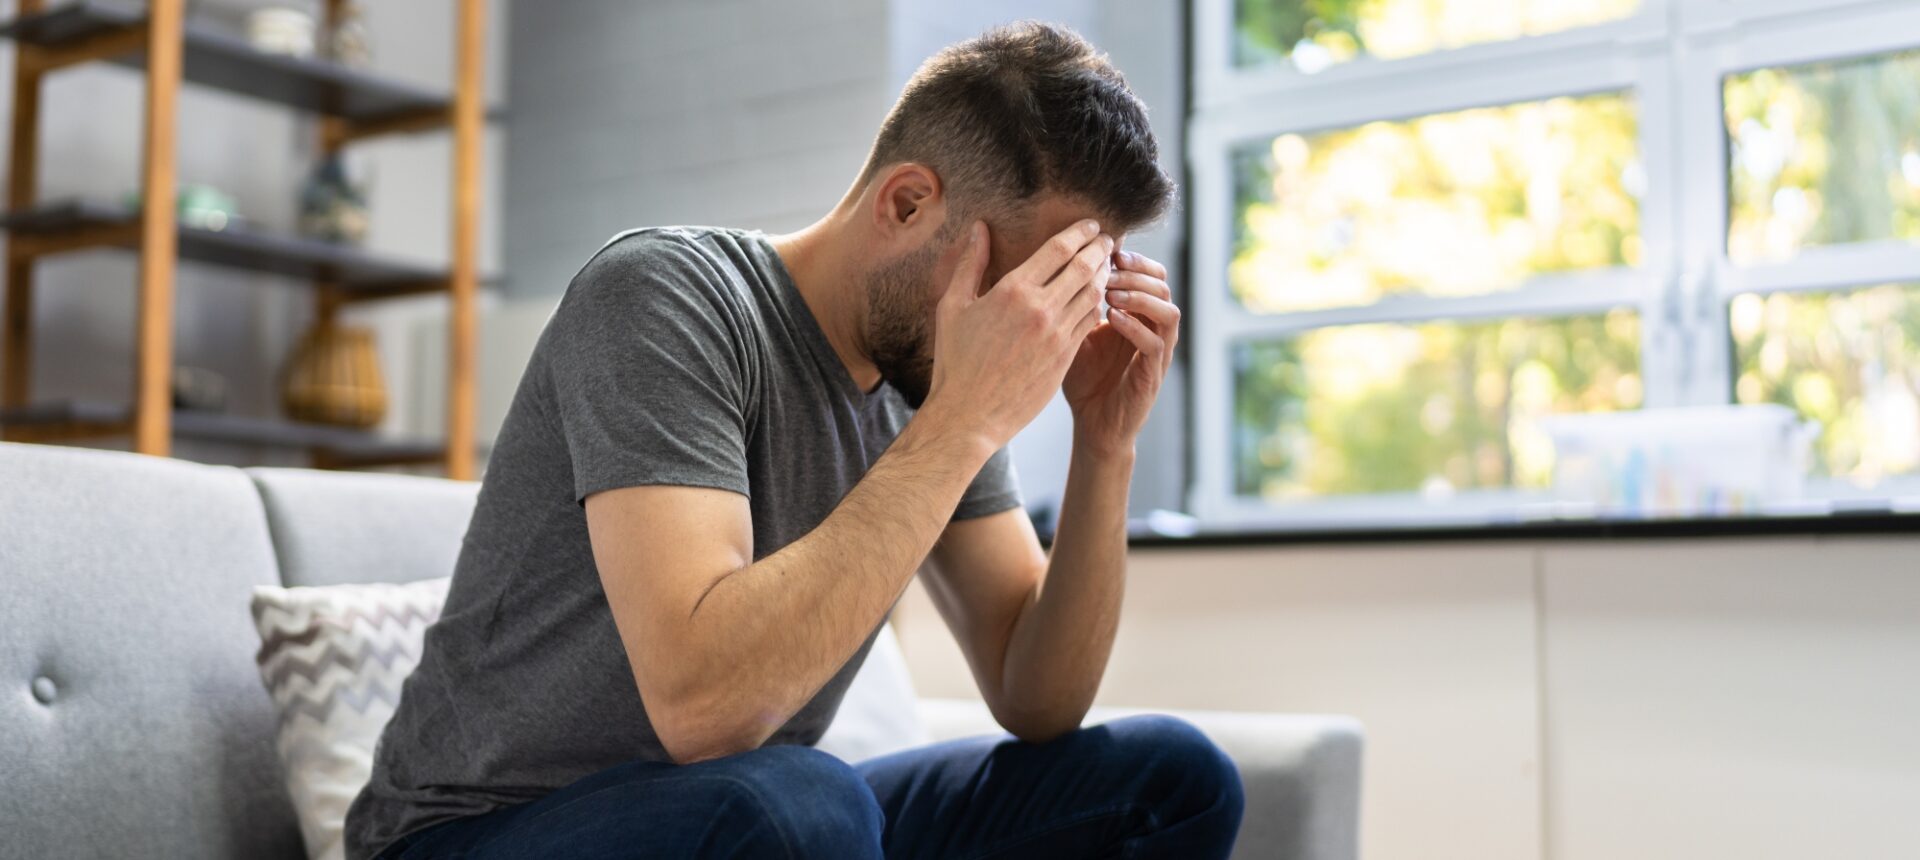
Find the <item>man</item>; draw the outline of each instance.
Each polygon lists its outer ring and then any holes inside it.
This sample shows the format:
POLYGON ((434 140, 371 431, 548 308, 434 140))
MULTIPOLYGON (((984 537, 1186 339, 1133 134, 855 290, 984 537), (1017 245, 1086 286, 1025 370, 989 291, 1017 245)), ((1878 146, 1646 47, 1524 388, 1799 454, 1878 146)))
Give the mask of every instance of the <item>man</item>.
POLYGON ((1165 376, 1179 328, 1162 265, 1119 248, 1123 234, 1162 215, 1172 195, 1141 107, 1116 70, 1074 33, 1031 23, 998 30, 941 52, 916 74, 883 124, 862 174, 832 213, 790 236, 719 228, 655 228, 616 235, 577 274, 538 342, 494 450, 448 597, 346 824, 350 857, 1225 857, 1241 818, 1241 786, 1231 762, 1189 724, 1155 716, 1081 729, 1115 636, 1125 565, 1124 517, 1137 436, 1165 376), (925 561, 928 589, 958 640, 995 719, 1014 736, 935 745, 850 766, 814 748, 891 607, 925 561), (1022 510, 1004 445, 1061 390, 1075 415, 1072 462, 1051 554, 1044 552, 1022 510))

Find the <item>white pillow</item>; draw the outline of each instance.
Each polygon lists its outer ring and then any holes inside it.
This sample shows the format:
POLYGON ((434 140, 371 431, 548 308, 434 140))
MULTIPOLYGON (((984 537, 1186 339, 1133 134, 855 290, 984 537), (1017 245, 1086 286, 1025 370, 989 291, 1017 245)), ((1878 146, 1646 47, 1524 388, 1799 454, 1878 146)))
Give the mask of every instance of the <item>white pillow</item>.
POLYGON ((862 666, 849 687, 832 723, 816 747, 850 763, 930 743, 931 735, 919 716, 909 672, 892 626, 888 624, 881 629, 862 666))
POLYGON ((309 857, 319 860, 338 860, 344 856, 342 831, 349 804, 371 777, 373 747, 398 704, 403 681, 418 666, 425 630, 439 616, 451 579, 446 577, 403 584, 359 584, 318 587, 255 587, 251 610, 262 641, 257 660, 263 681, 280 715, 277 748, 285 766, 288 785, 309 857))

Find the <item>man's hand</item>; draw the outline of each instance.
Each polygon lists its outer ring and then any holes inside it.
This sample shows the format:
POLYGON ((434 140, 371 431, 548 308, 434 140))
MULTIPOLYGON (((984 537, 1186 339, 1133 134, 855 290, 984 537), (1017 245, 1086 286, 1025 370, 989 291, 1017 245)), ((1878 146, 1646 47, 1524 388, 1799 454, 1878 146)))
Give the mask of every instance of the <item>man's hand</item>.
POLYGON ((1159 390, 1177 334, 1179 312, 1171 303, 1163 266, 1136 253, 1111 256, 1112 270, 1100 282, 1115 309, 1108 322, 1092 329, 1080 343, 1061 386, 1075 414, 1076 436, 1051 551, 1043 551, 1025 514, 1015 511, 950 524, 936 547, 927 590, 959 642, 990 709, 1003 728, 1027 741, 1045 741, 1078 727, 1096 695, 1118 627, 1126 569, 1126 516, 1136 437, 1159 390))
POLYGON ((1114 254, 1115 269, 1106 285, 1106 299, 1111 308, 1108 319, 1087 335, 1064 378, 1063 392, 1075 418, 1076 445, 1089 445, 1096 453, 1111 454, 1129 450, 1143 425, 1167 373, 1179 333, 1180 310, 1172 302, 1164 265, 1130 250, 1114 254))
POLYGON ((1113 240, 1087 219, 1053 236, 1038 251, 981 295, 979 288, 987 265, 989 242, 984 222, 971 225, 967 248, 937 309, 933 371, 928 400, 921 411, 964 417, 994 450, 1001 447, 1036 417, 1060 386, 1079 344, 1099 323, 1099 300, 1112 271, 1113 240))

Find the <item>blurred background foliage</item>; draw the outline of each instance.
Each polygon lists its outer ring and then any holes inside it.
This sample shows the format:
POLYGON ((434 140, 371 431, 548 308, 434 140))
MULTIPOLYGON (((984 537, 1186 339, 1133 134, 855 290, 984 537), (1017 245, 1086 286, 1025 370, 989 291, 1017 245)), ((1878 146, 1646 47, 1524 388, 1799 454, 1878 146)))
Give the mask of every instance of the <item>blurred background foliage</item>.
POLYGON ((1508 289, 1535 275, 1634 264, 1640 261, 1639 194, 1644 186, 1634 102, 1624 94, 1609 93, 1466 110, 1306 135, 1288 134, 1241 148, 1236 155, 1235 247, 1228 275, 1233 294, 1252 311, 1269 313, 1366 304, 1395 293, 1458 296, 1508 289))
POLYGON ((1869 487, 1888 476, 1920 471, 1920 285, 1887 285, 1845 292, 1738 295, 1728 310, 1734 349, 1735 401, 1741 403, 1779 403, 1821 423, 1823 431, 1816 443, 1816 471, 1869 487))
POLYGON ((1630 16, 1639 6, 1639 0, 1236 0, 1235 65, 1252 66, 1284 62, 1307 74, 1364 56, 1380 59, 1397 59, 1434 51, 1550 33, 1630 16))
POLYGON ((1723 95, 1729 146, 1729 257, 1738 264, 1786 259, 1808 246, 1891 239, 1920 241, 1920 49, 1846 61, 1762 69, 1726 78, 1723 95))
MULTIPOLYGON (((1633 101, 1620 93, 1607 93, 1461 111, 1306 135, 1285 135, 1240 149, 1235 156, 1236 218, 1229 286, 1244 307, 1265 313, 1368 304, 1396 294, 1459 296, 1509 289, 1541 274, 1635 265, 1640 257, 1638 193, 1642 179, 1633 101)), ((1394 325, 1359 325, 1317 330, 1294 339, 1246 342, 1236 348, 1236 491, 1268 497, 1543 486, 1550 475, 1551 455, 1523 419, 1546 413, 1636 408, 1642 400, 1637 317, 1624 311, 1606 316, 1394 325)))
POLYGON ((1236 493, 1280 499, 1319 495, 1418 491, 1440 497, 1461 489, 1547 486, 1552 464, 1550 445, 1527 421, 1540 415, 1638 408, 1642 401, 1638 316, 1624 308, 1605 315, 1457 323, 1373 324, 1316 329, 1296 338, 1247 340, 1234 346, 1236 493))

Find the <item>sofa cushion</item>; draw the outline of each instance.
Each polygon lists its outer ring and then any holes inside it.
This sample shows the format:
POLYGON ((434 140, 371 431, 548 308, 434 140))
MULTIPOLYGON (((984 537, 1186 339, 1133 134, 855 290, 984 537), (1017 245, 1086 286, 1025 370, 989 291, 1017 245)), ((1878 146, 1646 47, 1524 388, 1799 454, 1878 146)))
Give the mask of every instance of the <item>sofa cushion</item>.
POLYGON ((349 806, 371 777, 375 745, 396 708, 405 679, 419 664, 425 630, 441 613, 450 580, 444 577, 402 584, 378 583, 316 587, 256 587, 251 610, 262 641, 258 659, 262 679, 280 714, 278 747, 310 859, 338 860, 344 856, 343 829, 349 806))
POLYGON ((301 840, 273 745, 275 715, 253 665, 257 639, 246 611, 253 586, 279 581, 260 500, 242 471, 118 452, 0 443, 0 688, 0 842, 5 856, 260 858, 300 858, 301 840))
POLYGON ((284 584, 294 587, 373 582, 405 582, 451 575, 477 498, 478 483, 390 474, 339 473, 287 468, 253 468, 246 470, 254 480, 265 507, 284 584))

